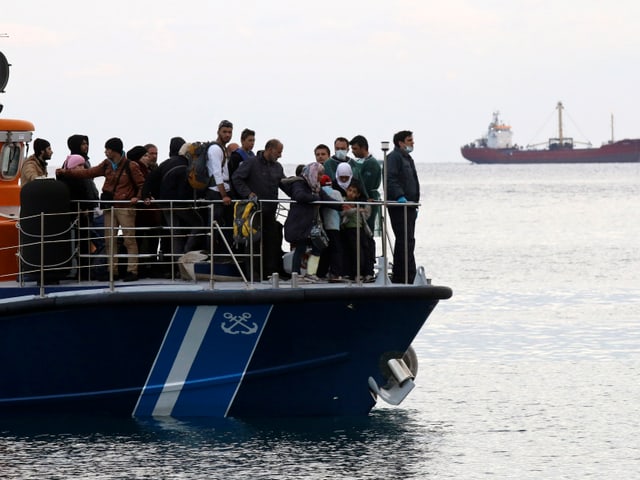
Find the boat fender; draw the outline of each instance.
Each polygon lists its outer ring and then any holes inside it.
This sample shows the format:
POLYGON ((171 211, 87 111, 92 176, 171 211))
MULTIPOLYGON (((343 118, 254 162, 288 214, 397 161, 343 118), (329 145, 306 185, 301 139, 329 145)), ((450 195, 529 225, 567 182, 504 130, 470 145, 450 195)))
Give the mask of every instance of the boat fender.
POLYGON ((368 382, 370 390, 375 397, 380 397, 386 402, 392 405, 399 405, 413 389, 415 386, 414 380, 418 370, 418 363, 417 354, 411 345, 405 352, 400 358, 394 353, 383 355, 383 360, 386 359, 382 373, 386 382, 384 386, 379 387, 373 377, 369 377, 368 382))
MULTIPOLYGON (((21 207, 20 212, 20 235, 22 271, 27 272, 31 271, 39 279, 39 271, 41 267, 50 270, 45 272, 45 279, 54 281, 61 279, 69 275, 73 256, 72 233, 72 225, 76 216, 68 212, 72 211, 69 189, 63 182, 53 179, 36 179, 22 186, 20 194, 21 207), (42 253, 40 242, 42 238, 46 239, 42 246, 42 253), (46 215, 41 219, 41 213, 46 215)), ((30 280, 28 273, 25 279, 30 280)))

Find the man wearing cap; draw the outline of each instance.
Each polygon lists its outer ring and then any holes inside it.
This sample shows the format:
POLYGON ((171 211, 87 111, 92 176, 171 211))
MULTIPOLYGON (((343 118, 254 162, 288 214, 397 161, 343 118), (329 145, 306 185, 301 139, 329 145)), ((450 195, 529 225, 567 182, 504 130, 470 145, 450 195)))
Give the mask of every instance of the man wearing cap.
POLYGON ((49 141, 38 138, 35 139, 33 144, 34 148, 34 153, 26 159, 22 167, 21 174, 21 185, 23 186, 36 178, 47 177, 47 161, 51 159, 53 153, 49 141))
MULTIPOLYGON (((232 227, 233 223, 233 209, 231 203, 231 189, 229 177, 229 169, 226 146, 232 137, 233 131, 233 124, 227 120, 223 120, 219 123, 216 142, 209 146, 207 153, 207 166, 208 172, 211 178, 211 184, 208 188, 205 194, 205 199, 215 201, 214 206, 213 219, 222 227, 232 227)), ((225 230, 225 237, 230 241, 233 233, 229 230, 225 230)), ((225 251, 225 247, 219 246, 225 251)))
POLYGON ((77 178, 94 178, 100 176, 105 176, 101 199, 107 202, 104 214, 105 224, 106 252, 112 264, 114 278, 117 277, 117 258, 111 255, 116 244, 115 237, 110 235, 122 228, 124 243, 128 257, 127 274, 123 281, 136 281, 138 277, 138 267, 137 260, 138 250, 134 231, 136 211, 135 206, 141 195, 141 190, 145 180, 136 161, 129 161, 123 154, 123 144, 121 139, 115 137, 108 140, 105 144, 105 160, 99 164, 89 169, 56 170, 56 176, 69 176, 77 178), (129 202, 109 204, 110 200, 129 202))

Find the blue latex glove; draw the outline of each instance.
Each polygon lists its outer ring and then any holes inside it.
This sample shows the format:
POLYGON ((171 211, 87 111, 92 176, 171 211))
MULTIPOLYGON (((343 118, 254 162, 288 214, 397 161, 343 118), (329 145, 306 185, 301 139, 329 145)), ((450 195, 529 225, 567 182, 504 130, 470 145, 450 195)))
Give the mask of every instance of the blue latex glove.
POLYGON ((398 204, 399 203, 407 203, 407 201, 406 197, 402 196, 397 199, 398 204))

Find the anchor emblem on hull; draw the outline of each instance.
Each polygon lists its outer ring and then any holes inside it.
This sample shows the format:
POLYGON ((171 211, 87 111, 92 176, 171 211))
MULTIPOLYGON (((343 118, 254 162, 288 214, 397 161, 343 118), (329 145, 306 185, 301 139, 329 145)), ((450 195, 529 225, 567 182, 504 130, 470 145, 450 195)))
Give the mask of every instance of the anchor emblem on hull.
POLYGON ((256 333, 258 329, 258 325, 254 322, 249 322, 252 324, 245 323, 252 317, 251 313, 246 312, 240 315, 235 315, 229 312, 228 312, 223 315, 226 320, 221 323, 221 327, 224 332, 228 334, 235 335, 239 334, 250 335, 256 333))

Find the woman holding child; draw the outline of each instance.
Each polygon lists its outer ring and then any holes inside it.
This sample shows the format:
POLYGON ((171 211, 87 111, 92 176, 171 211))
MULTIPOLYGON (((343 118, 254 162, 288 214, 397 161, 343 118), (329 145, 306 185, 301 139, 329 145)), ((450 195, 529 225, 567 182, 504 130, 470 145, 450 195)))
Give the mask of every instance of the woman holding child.
POLYGON ((321 189, 320 180, 324 173, 324 168, 319 162, 313 162, 303 168, 300 176, 286 178, 281 181, 281 188, 296 203, 292 203, 284 227, 284 234, 285 240, 295 246, 292 262, 292 272, 300 273, 302 258, 308 248, 312 247, 312 254, 308 260, 307 271, 307 276, 313 280, 317 279, 316 274, 320 252, 313 248, 310 238, 311 229, 319 214, 320 205, 314 205, 313 202, 320 201, 334 201, 331 197, 321 189))

